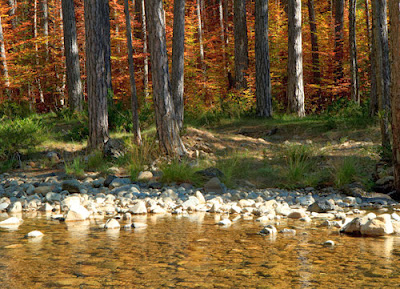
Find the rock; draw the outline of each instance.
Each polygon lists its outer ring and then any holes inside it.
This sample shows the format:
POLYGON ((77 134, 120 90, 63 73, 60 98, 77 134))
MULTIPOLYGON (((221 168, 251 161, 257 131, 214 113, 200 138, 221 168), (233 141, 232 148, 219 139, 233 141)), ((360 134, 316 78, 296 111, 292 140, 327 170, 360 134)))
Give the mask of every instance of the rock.
POLYGON ((147 181, 153 178, 153 173, 150 171, 143 171, 139 172, 139 173, 137 177, 137 181, 147 181))
POLYGON ((138 201, 134 206, 129 208, 129 212, 133 214, 147 214, 147 209, 145 203, 142 201, 138 201))
POLYGON ((394 182, 394 176, 386 176, 382 178, 377 180, 376 183, 376 185, 380 186, 383 185, 393 182, 394 182))
POLYGON ((394 231, 393 233, 397 236, 399 236, 400 234, 400 221, 392 221, 393 231, 394 231))
POLYGON ((50 212, 54 209, 53 208, 50 204, 46 202, 42 207, 41 210, 46 212, 50 212))
POLYGON ((11 217, 7 219, 0 222, 0 227, 16 226, 21 224, 21 220, 16 217, 11 217))
POLYGON ((205 202, 206 202, 204 197, 202 193, 200 191, 196 191, 195 194, 195 195, 199 202, 199 204, 205 204, 205 202))
POLYGON ((92 186, 95 188, 99 188, 104 185, 105 180, 104 178, 100 178, 92 181, 92 186))
POLYGON ((43 237, 44 234, 42 232, 35 230, 36 231, 32 231, 25 235, 25 238, 38 238, 43 237))
POLYGON ((128 212, 123 215, 123 220, 129 221, 133 218, 132 217, 131 213, 128 212))
POLYGON ((148 225, 146 223, 134 222, 131 226, 136 229, 142 229, 147 227, 148 225))
POLYGON ((114 175, 108 175, 104 181, 104 186, 107 187, 108 187, 115 178, 118 178, 114 175))
POLYGON ((331 240, 328 240, 322 243, 322 245, 326 247, 333 247, 335 246, 335 242, 331 240))
POLYGON ((206 193, 213 192, 219 194, 223 194, 225 191, 223 184, 220 182, 219 178, 215 177, 213 178, 211 178, 208 182, 204 184, 204 189, 206 193))
POLYGON ((160 196, 162 199, 166 199, 169 198, 173 200, 176 200, 178 198, 178 194, 173 190, 172 189, 168 189, 164 191, 160 196))
POLYGON ((286 234, 296 235, 296 230, 294 229, 288 229, 287 228, 280 230, 279 233, 286 234))
POLYGON ((307 195, 302 197, 298 197, 296 200, 296 201, 301 204, 299 205, 306 206, 311 205, 311 204, 315 202, 315 201, 312 195, 310 194, 311 195, 307 195))
POLYGON ((112 190, 112 189, 120 187, 131 184, 132 183, 130 179, 128 178, 114 178, 111 183, 110 183, 108 187, 112 190))
POLYGON ((208 179, 215 178, 215 177, 219 178, 223 178, 224 176, 224 174, 218 168, 212 167, 210 167, 203 170, 197 171, 196 174, 198 174, 208 179))
POLYGON ((81 185, 81 184, 78 180, 74 179, 72 180, 65 180, 62 184, 62 190, 65 191, 63 190, 67 191, 72 194, 75 193, 80 193, 81 185))
POLYGON ((5 202, 3 203, 1 203, 0 206, 0 212, 6 210, 8 208, 9 204, 10 203, 5 202))
POLYGON ((183 205, 181 206, 185 209, 189 209, 190 207, 193 211, 195 207, 199 204, 200 204, 199 200, 194 196, 190 196, 188 200, 181 204, 183 205))
POLYGON ((229 226, 233 223, 228 219, 224 219, 220 220, 217 224, 218 225, 225 226, 229 226))
POLYGON ((362 235, 371 236, 382 236, 386 235, 391 234, 394 232, 392 224, 390 219, 390 215, 386 214, 385 214, 371 220, 360 226, 360 232, 362 235))
POLYGON ((73 206, 79 206, 81 203, 81 198, 78 196, 67 196, 61 203, 61 207, 67 207, 68 209, 72 207, 73 206))
POLYGON ((106 229, 116 229, 120 228, 120 226, 119 222, 115 219, 108 219, 104 227, 106 229))
POLYGON ((391 216, 391 218, 395 221, 400 221, 400 216, 396 213, 392 213, 391 216))
POLYGON ((54 163, 58 163, 60 160, 60 156, 55 152, 49 152, 46 154, 46 158, 52 162, 54 165, 54 163))
POLYGON ((329 211, 331 211, 335 209, 335 207, 332 203, 327 200, 318 200, 320 201, 315 201, 315 202, 308 206, 307 211, 319 213, 325 213, 329 211))
POLYGON ((18 213, 22 212, 22 206, 21 202, 17 201, 15 202, 10 204, 8 208, 8 212, 11 213, 18 213))
POLYGON ((277 228, 272 225, 268 225, 264 227, 260 232, 260 234, 269 235, 275 235, 277 232, 277 228))
POLYGON ((84 207, 80 205, 72 205, 66 215, 65 220, 66 222, 73 221, 82 221, 86 220, 90 216, 90 212, 84 207))
POLYGON ((37 194, 44 196, 48 193, 52 191, 53 191, 54 187, 52 186, 39 186, 35 188, 34 188, 32 192, 30 193, 29 191, 29 194, 27 189, 27 193, 28 195, 37 194))
POLYGON ((297 219, 305 218, 307 216, 305 212, 301 210, 294 210, 296 211, 292 211, 288 216, 288 218, 297 219))
POLYGON ((105 143, 103 151, 105 157, 110 157, 116 159, 120 157, 125 155, 126 151, 126 149, 123 141, 115 139, 111 139, 111 138, 105 143))

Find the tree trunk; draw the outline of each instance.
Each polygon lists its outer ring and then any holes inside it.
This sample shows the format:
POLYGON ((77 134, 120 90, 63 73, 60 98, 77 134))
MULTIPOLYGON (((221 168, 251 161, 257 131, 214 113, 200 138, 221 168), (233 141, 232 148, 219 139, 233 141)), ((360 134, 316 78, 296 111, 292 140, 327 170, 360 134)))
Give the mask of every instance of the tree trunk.
POLYGON ((124 0, 124 10, 126 22, 126 31, 127 43, 128 55, 129 71, 130 77, 131 99, 131 104, 132 118, 133 126, 134 142, 139 145, 141 144, 141 136, 139 120, 138 111, 138 104, 136 87, 135 78, 135 73, 133 57, 132 36, 131 25, 128 0, 124 0))
POLYGON ((288 109, 290 113, 295 113, 300 117, 305 116, 304 99, 303 69, 302 49, 301 20, 301 0, 289 0, 288 3, 288 109))
POLYGON ((392 123, 393 145, 394 180, 395 178, 394 185, 396 190, 396 194, 393 197, 398 200, 400 199, 400 0, 389 0, 389 6, 391 26, 390 35, 391 42, 392 68, 392 86, 391 91, 392 123))
POLYGON ((13 29, 16 29, 17 25, 16 11, 17 7, 17 1, 15 0, 8 0, 8 4, 10 8, 8 12, 8 14, 11 18, 12 16, 11 24, 13 29))
POLYGON ((372 29, 370 26, 370 17, 368 0, 365 0, 364 3, 366 23, 366 27, 368 43, 369 55, 368 55, 370 67, 368 75, 370 84, 370 101, 369 112, 371 116, 375 116, 378 110, 378 105, 376 87, 376 69, 374 53, 374 45, 372 45, 374 38, 373 36, 374 24, 372 24, 372 29))
POLYGON ((174 0, 174 16, 173 29, 172 52, 172 69, 171 88, 172 96, 174 103, 175 112, 175 116, 179 129, 181 130, 183 126, 184 112, 184 55, 185 15, 185 0, 174 0))
POLYGON ((223 4, 223 0, 218 0, 219 13, 220 27, 220 35, 222 46, 222 52, 224 72, 224 76, 226 79, 228 71, 226 59, 226 52, 225 33, 224 15, 223 4))
POLYGON ((163 152, 170 156, 181 156, 187 153, 179 134, 179 130, 175 118, 174 104, 169 89, 169 78, 165 28, 163 5, 161 0, 147 0, 145 5, 149 35, 149 44, 151 59, 153 90, 153 100, 155 107, 155 114, 157 131, 160 147, 163 152))
POLYGON ((5 90, 5 95, 10 96, 10 92, 9 90, 10 86, 10 82, 8 72, 7 60, 6 55, 4 40, 3 31, 2 27, 1 16, 0 17, 0 53, 2 69, 2 73, 3 75, 5 87, 4 92, 5 90))
POLYGON ((247 87, 245 75, 248 68, 248 39, 247 32, 246 9, 246 0, 234 0, 234 31, 235 63, 235 73, 236 89, 242 89, 247 87))
POLYGON ((143 76, 144 92, 145 98, 146 100, 149 96, 149 72, 148 57, 147 36, 146 15, 145 8, 145 4, 144 0, 137 0, 141 2, 141 11, 142 31, 143 51, 144 57, 143 76))
POLYGON ((335 54, 334 61, 335 59, 335 82, 338 83, 343 77, 343 60, 344 54, 343 47, 344 31, 343 33, 344 13, 344 0, 335 0, 335 46, 334 50, 335 54))
POLYGON ((383 153, 384 158, 388 157, 391 150, 390 146, 389 123, 390 101, 390 69, 389 56, 388 39, 387 16, 386 0, 373 0, 372 4, 374 27, 374 37, 376 72, 377 96, 379 108, 381 133, 383 153))
POLYGON ((272 102, 271 89, 270 66, 269 52, 268 33, 268 0, 256 0, 255 5, 255 46, 256 68, 256 92, 257 114, 262 117, 270 117, 272 114, 272 102))
POLYGON ((66 71, 67 81, 68 97, 69 95, 68 102, 69 108, 73 111, 82 111, 83 107, 83 95, 81 78, 80 71, 79 53, 77 40, 76 21, 75 17, 74 0, 62 0, 62 6, 64 38, 64 49, 66 61, 66 71))
POLYGON ((48 4, 47 0, 42 0, 42 6, 43 20, 42 18, 43 24, 42 22, 43 28, 43 34, 45 38, 45 48, 46 62, 50 61, 49 60, 49 19, 48 8, 48 4))
POLYGON ((321 78, 320 68, 319 57, 318 38, 317 34, 316 17, 315 15, 314 0, 308 0, 308 5, 309 19, 311 36, 312 56, 312 64, 313 78, 313 82, 316 84, 320 84, 321 78))
POLYGON ((110 85, 111 75, 109 74, 110 62, 110 32, 109 5, 107 0, 85 0, 84 4, 86 52, 87 88, 89 116, 89 135, 88 150, 102 149, 109 138, 108 131, 108 96, 110 92, 110 85))
POLYGON ((201 0, 197 0, 196 5, 197 14, 198 26, 199 47, 200 49, 200 59, 202 70, 205 78, 206 72, 206 68, 204 60, 204 54, 203 35, 203 28, 201 12, 201 0))
MULTIPOLYGON (((37 68, 39 68, 39 64, 38 47, 38 43, 37 36, 38 38, 37 21, 37 1, 39 0, 33 0, 34 2, 34 12, 33 25, 33 29, 35 41, 35 61, 37 68)), ((36 79, 36 81, 38 85, 39 94, 41 103, 44 103, 44 96, 42 88, 41 83, 40 75, 38 75, 36 79)))
POLYGON ((358 104, 360 104, 359 83, 358 67, 357 60, 357 56, 356 33, 356 0, 349 0, 349 32, 350 54, 350 62, 351 84, 351 99, 358 104))

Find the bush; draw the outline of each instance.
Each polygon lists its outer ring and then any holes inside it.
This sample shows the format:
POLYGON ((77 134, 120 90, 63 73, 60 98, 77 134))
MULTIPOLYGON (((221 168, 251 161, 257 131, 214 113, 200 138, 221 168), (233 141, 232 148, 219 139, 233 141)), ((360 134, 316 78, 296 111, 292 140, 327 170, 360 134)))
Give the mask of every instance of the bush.
POLYGON ((71 175, 78 177, 80 177, 84 176, 85 173, 84 168, 84 164, 80 157, 75 157, 72 162, 65 162, 65 170, 66 174, 71 175))
POLYGON ((45 138, 45 133, 40 121, 34 120, 30 118, 23 119, 16 119, 12 120, 4 121, 0 129, 0 156, 7 158, 11 155, 24 150, 32 149, 43 142, 45 138))
POLYGON ((0 104, 0 118, 14 119, 17 118, 24 118, 30 116, 32 113, 30 106, 28 102, 22 102, 18 103, 9 101, 6 101, 0 104))
POLYGON ((335 186, 340 188, 344 185, 354 182, 357 175, 357 166, 356 168, 357 159, 353 157, 346 157, 348 158, 343 158, 336 162, 332 165, 331 173, 333 177, 335 186))
POLYGON ((168 163, 161 164, 161 171, 163 172, 162 181, 166 183, 176 182, 179 183, 187 182, 188 183, 199 184, 201 177, 199 174, 196 174, 196 168, 189 163, 188 161, 184 160, 179 160, 175 159, 168 163))

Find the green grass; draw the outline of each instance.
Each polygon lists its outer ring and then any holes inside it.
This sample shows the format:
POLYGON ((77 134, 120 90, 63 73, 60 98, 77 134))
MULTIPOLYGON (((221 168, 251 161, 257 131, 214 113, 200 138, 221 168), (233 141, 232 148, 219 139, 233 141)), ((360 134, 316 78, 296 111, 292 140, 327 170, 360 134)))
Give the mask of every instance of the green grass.
POLYGON ((173 159, 172 161, 162 164, 160 168, 163 174, 162 175, 161 181, 165 183, 173 183, 171 182, 179 183, 191 183, 196 185, 200 185, 201 181, 201 176, 195 173, 200 169, 198 167, 192 164, 188 160, 182 159, 184 160, 173 159))
POLYGON ((66 174, 77 177, 83 177, 85 173, 85 165, 83 161, 82 161, 80 157, 76 157, 70 162, 65 162, 65 170, 66 174))

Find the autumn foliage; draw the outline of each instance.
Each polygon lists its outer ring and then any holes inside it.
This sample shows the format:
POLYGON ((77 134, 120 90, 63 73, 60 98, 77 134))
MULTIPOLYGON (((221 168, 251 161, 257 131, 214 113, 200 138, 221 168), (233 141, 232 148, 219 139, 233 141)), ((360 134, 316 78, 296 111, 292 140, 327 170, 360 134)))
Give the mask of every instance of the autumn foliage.
MULTIPOLYGON (((6 89, 4 75, 0 80, 1 101, 27 102, 39 112, 53 110, 66 105, 68 99, 66 86, 61 11, 61 0, 48 0, 49 22, 49 36, 44 36, 42 0, 25 0, 17 1, 15 14, 10 13, 10 1, 1 0, 0 11, 2 22, 7 63, 10 83, 10 88, 6 89), (35 20, 37 33, 35 38, 35 20)), ((255 97, 254 0, 247 1, 247 22, 249 46, 249 68, 246 74, 248 87, 245 91, 237 91, 229 85, 228 72, 234 74, 233 1, 224 1, 223 38, 218 0, 205 1, 201 4, 204 50, 204 64, 200 56, 196 0, 188 0, 186 4, 185 43, 185 108, 188 113, 197 113, 209 110, 221 110, 232 105, 238 105, 241 110, 253 111, 255 104, 255 97)), ((334 12, 330 1, 315 1, 315 6, 321 78, 320 83, 313 83, 311 40, 307 1, 303 0, 302 4, 305 101, 306 112, 310 113, 323 111, 329 104, 341 98, 350 98, 350 75, 348 30, 348 7, 345 7, 344 24, 344 54, 343 65, 344 77, 335 83, 334 73, 334 12)), ((272 92, 275 111, 285 110, 287 103, 286 95, 287 81, 287 15, 283 1, 269 1, 269 28, 272 92)), ((127 109, 130 102, 130 90, 123 4, 121 0, 110 0, 112 81, 115 102, 122 102, 127 109)), ((370 88, 368 73, 370 71, 368 33, 370 27, 366 26, 366 12, 363 1, 359 1, 356 14, 356 28, 361 101, 365 101, 368 97, 370 88)), ((140 12, 130 3, 132 20, 134 57, 136 69, 136 80, 140 109, 152 100, 144 98, 143 75, 143 61, 145 56, 141 36, 140 12)), ((75 1, 80 60, 83 84, 85 83, 84 20, 83 1, 75 1)), ((173 14, 173 1, 167 0, 164 5, 165 11, 168 54, 171 61, 173 14)))

